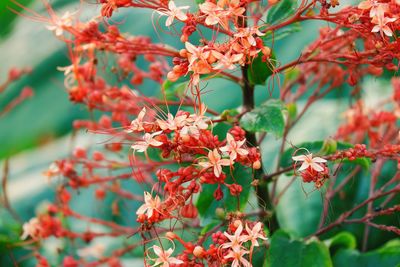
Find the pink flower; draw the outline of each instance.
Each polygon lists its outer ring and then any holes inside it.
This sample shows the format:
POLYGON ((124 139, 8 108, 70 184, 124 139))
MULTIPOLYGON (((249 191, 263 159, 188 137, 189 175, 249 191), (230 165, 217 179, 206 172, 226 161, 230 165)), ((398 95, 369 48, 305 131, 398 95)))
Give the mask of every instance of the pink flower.
POLYGON ((253 35, 260 36, 266 35, 260 31, 259 31, 258 27, 248 27, 246 28, 238 28, 238 32, 234 34, 234 36, 240 38, 244 46, 248 48, 251 46, 256 46, 256 40, 253 35))
POLYGON ((249 152, 246 149, 242 148, 242 147, 246 141, 246 139, 244 139, 241 141, 236 141, 233 136, 229 133, 227 133, 227 137, 226 138, 227 142, 225 146, 220 148, 220 151, 228 153, 232 162, 236 159, 238 154, 242 156, 244 156, 248 155, 249 152))
POLYGON ((168 16, 168 17, 165 24, 168 28, 171 24, 172 25, 174 19, 176 18, 182 21, 186 21, 187 19, 187 15, 183 13, 183 11, 181 10, 189 9, 189 6, 176 7, 174 1, 169 1, 168 5, 168 9, 163 9, 165 8, 159 9, 157 11, 158 13, 163 16, 168 16))
POLYGON ((242 266, 247 267, 252 267, 252 264, 243 256, 249 253, 247 250, 241 249, 236 249, 238 250, 232 249, 234 250, 230 250, 228 254, 224 257, 226 259, 233 258, 233 260, 231 266, 234 267, 238 267, 242 266))
POLYGON ((143 215, 146 213, 147 217, 150 218, 151 218, 154 212, 158 210, 161 204, 161 200, 160 200, 159 196, 157 196, 153 199, 150 193, 148 192, 144 192, 144 199, 145 203, 140 207, 139 208, 136 212, 137 215, 143 215))
POLYGON ((221 156, 217 150, 218 149, 214 149, 214 150, 209 152, 208 155, 208 160, 210 161, 200 162, 199 161, 199 165, 206 169, 213 167, 214 174, 217 178, 218 177, 221 175, 222 171, 222 166, 230 166, 231 163, 229 159, 221 159, 221 156))
POLYGON ((20 238, 23 240, 27 239, 29 236, 33 238, 36 238, 41 229, 39 219, 35 217, 28 220, 30 221, 23 224, 23 232, 20 238))
POLYGON ((229 248, 235 251, 239 251, 243 242, 245 242, 246 238, 246 236, 244 235, 242 235, 243 227, 242 223, 239 221, 240 222, 234 234, 232 235, 231 235, 226 232, 224 232, 224 234, 229 240, 229 242, 227 242, 221 245, 221 248, 229 248))
POLYGON ((183 261, 171 256, 173 252, 173 251, 172 247, 165 251, 161 248, 155 245, 153 245, 152 248, 154 252, 158 257, 155 260, 154 264, 150 266, 169 267, 170 267, 170 264, 175 264, 179 265, 184 263, 183 261))
POLYGON ((186 115, 181 115, 174 118, 174 117, 172 114, 168 113, 168 117, 166 121, 161 120, 157 120, 157 122, 159 126, 162 130, 169 130, 173 131, 183 127, 186 123, 187 117, 186 115))
POLYGON ((311 152, 310 154, 297 156, 292 157, 293 160, 297 162, 298 161, 304 161, 299 169, 299 171, 301 171, 306 169, 309 167, 310 167, 316 171, 319 172, 321 172, 325 169, 318 163, 323 163, 327 162, 325 159, 318 157, 313 158, 311 152))
POLYGON ((74 13, 71 13, 68 11, 64 13, 64 14, 61 18, 55 17, 54 17, 52 25, 46 26, 47 29, 54 32, 57 37, 59 37, 63 35, 64 29, 72 26, 73 18, 74 13))
POLYGON ((204 3, 199 5, 199 8, 202 13, 206 15, 205 24, 208 25, 215 25, 221 23, 219 24, 225 25, 224 20, 227 14, 227 12, 222 9, 222 8, 211 2, 206 2, 204 3))
POLYGON ((149 133, 145 133, 142 141, 135 142, 131 147, 134 151, 135 152, 146 152, 149 146, 157 147, 162 145, 163 143, 154 139, 155 135, 156 136, 163 132, 161 131, 156 132, 151 134, 149 133))
POLYGON ((242 53, 238 54, 233 54, 232 56, 230 52, 227 52, 225 55, 220 53, 216 51, 212 51, 212 55, 216 58, 218 59, 218 63, 216 65, 213 69, 227 69, 232 70, 236 68, 235 64, 243 58, 243 54, 242 53))
POLYGON ((254 246, 259 246, 258 240, 259 238, 265 240, 267 239, 264 234, 262 230, 262 224, 261 222, 257 222, 252 229, 249 228, 247 224, 246 225, 246 231, 248 234, 249 235, 245 235, 245 242, 250 241, 251 241, 253 247, 254 246))
POLYGON ((146 108, 143 108, 138 115, 138 117, 132 121, 130 127, 125 131, 129 133, 134 132, 139 132, 144 130, 143 125, 143 119, 146 113, 146 108))
POLYGON ((194 61, 199 60, 207 60, 210 54, 210 51, 205 51, 206 47, 197 47, 188 42, 186 42, 185 45, 185 47, 188 52, 188 57, 189 65, 193 64, 194 61))
POLYGON ((360 3, 359 2, 358 8, 364 10, 370 10, 370 17, 375 17, 379 10, 380 9, 386 11, 388 6, 386 5, 388 4, 379 3, 378 1, 374 0, 367 0, 360 3))
POLYGON ((393 18, 385 17, 383 9, 379 9, 376 15, 376 16, 373 17, 372 22, 372 23, 376 24, 371 31, 372 32, 380 32, 383 37, 383 33, 387 36, 392 36, 393 34, 392 29, 386 24, 396 21, 396 18, 393 18))
POLYGON ((205 105, 203 103, 200 108, 200 109, 199 113, 191 114, 188 119, 187 117, 186 123, 187 122, 185 126, 181 129, 180 134, 183 135, 189 135, 189 134, 194 136, 197 137, 200 135, 200 130, 204 130, 208 128, 208 124, 210 120, 205 114, 207 109, 205 105))

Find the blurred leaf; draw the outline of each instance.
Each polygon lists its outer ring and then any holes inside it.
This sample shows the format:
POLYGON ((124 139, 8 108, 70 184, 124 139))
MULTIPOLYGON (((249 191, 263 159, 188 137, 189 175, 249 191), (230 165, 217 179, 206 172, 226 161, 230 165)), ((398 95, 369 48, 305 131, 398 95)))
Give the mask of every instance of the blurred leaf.
POLYGON ((334 266, 341 267, 361 267, 394 266, 392 267, 399 266, 400 262, 400 240, 396 239, 391 241, 387 243, 382 247, 376 250, 365 253, 360 253, 359 251, 351 249, 344 249, 340 250, 334 255, 333 260, 334 266))
POLYGON ((297 8, 297 1, 289 0, 281 0, 275 4, 269 9, 267 13, 266 22, 269 24, 276 24, 276 22, 278 22, 287 18, 294 14, 297 8))
POLYGON ((243 209, 247 203, 250 194, 251 188, 250 184, 252 180, 252 176, 251 169, 238 164, 235 164, 231 175, 229 171, 226 171, 227 177, 225 183, 229 184, 236 183, 242 186, 242 191, 239 197, 232 196, 229 191, 226 185, 221 185, 224 196, 222 200, 216 201, 213 195, 217 188, 217 184, 204 184, 202 187, 202 191, 200 195, 196 204, 199 212, 200 216, 204 218, 206 222, 210 221, 210 218, 215 218, 215 212, 217 208, 223 208, 227 212, 239 210, 243 210, 243 209))
POLYGON ((162 88, 163 91, 168 101, 169 100, 175 100, 181 98, 184 94, 186 89, 187 89, 189 82, 189 75, 181 77, 176 81, 174 82, 167 80, 163 83, 162 88))
POLYGON ((83 112, 76 106, 71 104, 68 99, 68 96, 62 87, 62 82, 57 84, 56 80, 63 81, 63 74, 56 70, 55 66, 65 65, 67 62, 62 52, 59 51, 45 60, 38 66, 34 70, 27 78, 18 81, 11 86, 0 103, 0 107, 4 106, 14 94, 19 92, 18 88, 28 85, 33 88, 35 95, 20 105, 0 119, 0 127, 2 130, 0 133, 1 140, 8 140, 2 144, 0 151, 0 159, 13 155, 23 150, 37 146, 50 141, 57 137, 70 131, 72 122, 76 117, 83 117, 83 112))
POLYGON ((271 53, 270 59, 264 62, 262 59, 263 57, 261 53, 252 61, 252 62, 250 66, 248 67, 247 72, 248 78, 250 83, 254 85, 264 85, 267 79, 272 75, 274 66, 275 66, 274 62, 276 62, 276 58, 273 52, 272 55, 271 53))
MULTIPOLYGON (((5 36, 11 32, 13 22, 17 19, 19 15, 13 11, 8 8, 13 8, 16 12, 21 12, 22 8, 12 3, 12 1, 8 0, 3 0, 1 1, 0 2, 0 26, 1 24, 0 33, 0 38, 4 38, 5 36)), ((34 0, 18 0, 17 2, 24 6, 28 6, 34 0)))
POLYGON ((325 245, 329 247, 331 254, 333 255, 337 250, 345 248, 346 249, 355 249, 357 245, 356 238, 351 233, 347 232, 340 232, 331 238, 326 240, 324 240, 325 245))
POLYGON ((332 266, 332 261, 331 261, 328 248, 321 242, 315 238, 312 238, 306 241, 293 239, 286 233, 279 229, 271 238, 271 244, 269 254, 269 266, 274 267, 288 266, 293 267, 328 267, 332 266))
POLYGON ((286 26, 273 31, 274 32, 267 32, 266 35, 262 36, 262 38, 264 41, 264 43, 266 43, 278 41, 293 34, 294 33, 299 32, 302 28, 301 29, 301 25, 299 22, 295 22, 286 26))
POLYGON ((262 104, 262 105, 243 115, 240 121, 241 126, 246 130, 250 132, 269 132, 273 134, 277 137, 282 137, 285 125, 283 113, 284 107, 283 103, 279 100, 275 99, 271 99, 262 104))

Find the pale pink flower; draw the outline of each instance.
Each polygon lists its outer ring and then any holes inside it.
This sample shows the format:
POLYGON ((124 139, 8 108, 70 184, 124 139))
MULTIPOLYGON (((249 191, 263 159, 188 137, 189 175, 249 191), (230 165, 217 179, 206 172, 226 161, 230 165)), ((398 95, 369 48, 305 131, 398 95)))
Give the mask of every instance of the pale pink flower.
POLYGON ((212 167, 215 176, 218 177, 221 175, 222 171, 222 166, 230 166, 231 163, 229 159, 222 159, 221 156, 217 150, 217 149, 212 150, 214 151, 209 151, 208 156, 208 161, 200 162, 199 161, 199 165, 203 167, 203 169, 207 169, 212 167))
POLYGON ((165 24, 168 28, 172 24, 175 18, 179 19, 177 20, 185 21, 187 20, 187 16, 182 10, 190 9, 189 8, 189 6, 176 7, 174 1, 169 1, 168 5, 168 9, 161 8, 157 10, 157 14, 158 13, 163 16, 168 16, 168 17, 165 24))
POLYGON ((188 57, 189 65, 193 64, 194 61, 199 60, 207 60, 210 54, 210 51, 205 50, 209 47, 202 46, 204 47, 197 47, 192 44, 188 42, 185 42, 185 47, 188 53, 188 57))
POLYGON ((299 169, 299 171, 301 171, 306 169, 309 167, 310 167, 316 171, 319 172, 321 172, 325 169, 318 163, 323 163, 327 162, 326 160, 320 157, 317 157, 313 158, 311 153, 306 155, 301 155, 292 157, 293 160, 297 162, 298 161, 304 161, 299 169))
POLYGON ((221 245, 221 248, 229 248, 235 251, 239 251, 241 248, 242 243, 246 241, 246 236, 244 235, 242 235, 243 230, 243 226, 241 222, 240 222, 234 234, 232 235, 231 235, 226 232, 224 232, 224 234, 229 240, 229 241, 221 245))
POLYGON ((143 141, 138 141, 134 143, 131 147, 134 151, 135 152, 146 152, 149 146, 157 147, 162 145, 163 143, 154 139, 155 135, 156 136, 163 132, 161 131, 156 132, 151 134, 149 133, 145 133, 143 137, 143 141))
POLYGON ((377 14, 373 17, 372 22, 372 23, 376 24, 371 31, 372 32, 380 32, 383 37, 383 33, 387 36, 392 36, 393 34, 391 28, 386 24, 396 21, 396 18, 393 18, 385 17, 384 12, 383 10, 378 10, 377 14))
POLYGON ((170 113, 168 113, 167 117, 168 117, 166 121, 157 119, 157 122, 159 126, 162 130, 169 130, 173 131, 183 127, 186 123, 187 117, 186 115, 181 115, 174 118, 174 116, 170 113))
POLYGON ((230 15, 236 16, 240 16, 245 12, 245 8, 244 7, 240 7, 240 0, 231 0, 227 2, 229 2, 228 13, 230 15))
POLYGON ((148 218, 151 218, 154 213, 155 210, 156 212, 159 208, 161 204, 161 200, 160 200, 159 196, 155 196, 154 200, 149 192, 144 192, 144 199, 145 203, 141 206, 139 208, 136 212, 137 215, 142 215, 146 214, 148 218))
POLYGON ((258 223, 257 222, 251 230, 247 224, 246 223, 245 227, 248 234, 246 235, 245 236, 245 242, 250 241, 251 241, 253 247, 254 246, 259 246, 258 240, 256 239, 261 239, 265 240, 267 239, 264 234, 262 230, 262 224, 263 223, 259 222, 258 223))
POLYGON ((370 17, 375 17, 381 8, 384 12, 386 12, 388 7, 387 4, 379 3, 378 1, 374 0, 367 0, 360 3, 359 2, 358 8, 364 10, 370 10, 370 17))
POLYGON ((228 153, 232 162, 236 159, 238 154, 242 156, 244 156, 248 155, 249 152, 246 149, 242 148, 242 147, 246 141, 246 139, 244 139, 240 141, 236 141, 233 136, 229 133, 227 133, 227 137, 226 138, 227 142, 225 146, 220 148, 220 151, 228 153))
POLYGON ((130 133, 131 132, 139 132, 144 130, 143 125, 143 119, 146 113, 146 108, 143 108, 138 115, 138 117, 132 121, 130 126, 126 130, 126 132, 130 133))
POLYGON ((36 238, 41 229, 40 222, 38 218, 34 217, 35 218, 32 218, 27 222, 23 224, 23 232, 20 238, 23 240, 27 239, 29 236, 33 238, 36 238))
POLYGON ((55 17, 52 21, 52 25, 46 26, 47 29, 54 32, 57 37, 59 37, 63 35, 64 29, 72 26, 73 18, 74 13, 70 13, 68 10, 67 12, 65 12, 63 16, 59 18, 57 17, 55 17))
POLYGON ((77 250, 77 255, 82 258, 86 258, 90 257, 94 258, 99 259, 103 257, 105 251, 105 247, 104 244, 100 243, 99 243, 83 248, 77 250))
POLYGON ((217 69, 215 70, 222 69, 227 69, 232 70, 236 68, 235 64, 243 58, 243 54, 242 53, 238 54, 232 54, 232 56, 230 52, 225 53, 227 54, 222 54, 214 50, 211 52, 214 57, 218 59, 218 62, 213 69, 217 69))
POLYGON ((243 256, 249 253, 248 251, 240 248, 241 249, 235 250, 230 250, 228 254, 224 257, 226 259, 233 258, 233 260, 231 266, 232 267, 241 267, 239 266, 248 267, 252 267, 252 264, 243 256))
POLYGON ((196 137, 200 136, 200 130, 204 130, 208 128, 208 124, 210 120, 205 114, 207 109, 205 105, 203 103, 200 108, 200 109, 199 113, 191 114, 187 120, 186 119, 187 124, 181 129, 180 134, 183 135, 192 135, 196 137))
POLYGON ((154 252, 158 257, 155 260, 154 264, 150 266, 166 267, 170 267, 171 264, 174 264, 179 265, 184 263, 183 261, 171 256, 173 252, 173 251, 172 247, 165 251, 161 248, 155 245, 154 244, 152 248, 154 252))
POLYGON ((227 12, 223 9, 215 4, 211 2, 206 2, 204 3, 199 5, 199 8, 202 13, 206 15, 205 24, 208 25, 212 25, 221 24, 225 27, 226 26, 225 19, 227 12))
POLYGON ((253 26, 255 27, 238 28, 238 32, 234 34, 234 36, 240 38, 242 42, 242 43, 245 47, 256 46, 256 38, 255 40, 254 36, 264 36, 265 34, 266 33, 262 33, 258 28, 259 27, 253 26))

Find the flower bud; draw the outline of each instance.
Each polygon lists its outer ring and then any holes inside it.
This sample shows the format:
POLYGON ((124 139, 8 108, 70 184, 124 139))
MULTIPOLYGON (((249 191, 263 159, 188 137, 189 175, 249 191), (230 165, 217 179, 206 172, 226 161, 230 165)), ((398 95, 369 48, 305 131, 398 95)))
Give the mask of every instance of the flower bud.
POLYGON ((260 160, 258 160, 254 162, 252 166, 254 170, 255 169, 260 169, 261 168, 261 164, 260 160))
POLYGON ((176 239, 177 235, 176 237, 176 234, 170 231, 168 232, 166 232, 165 237, 172 240, 175 239, 176 239))
POLYGON ((205 254, 205 250, 200 246, 196 246, 193 251, 193 255, 198 258, 204 257, 202 256, 205 254))

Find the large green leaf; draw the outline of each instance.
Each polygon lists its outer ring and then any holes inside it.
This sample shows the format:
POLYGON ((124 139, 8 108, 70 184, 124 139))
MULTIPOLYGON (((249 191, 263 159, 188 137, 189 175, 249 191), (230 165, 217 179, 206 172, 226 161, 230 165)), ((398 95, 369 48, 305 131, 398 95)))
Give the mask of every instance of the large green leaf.
POLYGON ((275 4, 269 9, 267 13, 266 22, 269 24, 275 24, 280 21, 287 18, 295 13, 295 12, 297 8, 297 1, 291 0, 280 0, 279 2, 275 4))
POLYGON ((284 108, 283 103, 279 100, 274 99, 270 99, 258 107, 242 116, 240 123, 242 127, 246 130, 250 132, 265 132, 274 134, 277 137, 282 137, 285 125, 283 112, 284 108))
POLYGON ((396 239, 388 242, 382 247, 378 249, 365 253, 360 253, 359 251, 351 249, 345 249, 339 250, 333 258, 333 262, 334 266, 341 267, 375 267, 379 266, 386 267, 393 267, 400 266, 400 240, 396 239))
POLYGON ((341 232, 329 239, 323 241, 328 246, 331 253, 333 256, 337 250, 345 248, 346 249, 355 249, 357 245, 356 238, 349 232, 341 232))
POLYGON ((264 41, 264 42, 268 44, 270 42, 275 41, 273 42, 278 41, 287 37, 294 33, 299 32, 302 28, 301 29, 301 24, 299 22, 293 23, 286 26, 278 29, 272 32, 267 32, 266 35, 262 36, 262 38, 264 41))
POLYGON ((271 56, 267 60, 263 61, 263 57, 260 53, 252 62, 248 68, 247 71, 248 78, 250 83, 254 85, 264 85, 267 79, 272 75, 276 60, 274 53, 272 53, 271 56))
POLYGON ((251 169, 238 164, 234 164, 234 169, 230 175, 229 170, 226 171, 227 175, 225 182, 229 184, 236 183, 242 186, 242 191, 239 197, 232 196, 226 186, 222 185, 222 188, 224 196, 222 200, 216 201, 213 194, 217 188, 217 184, 206 184, 202 186, 202 191, 197 201, 196 205, 201 216, 201 217, 205 219, 205 222, 209 222, 209 219, 216 217, 215 212, 217 208, 223 208, 227 212, 239 210, 243 210, 246 205, 250 195, 251 187, 252 176, 251 169))
POLYGON ((299 239, 292 239, 288 234, 281 230, 275 232, 271 239, 271 244, 269 254, 269 267, 280 267, 284 266, 297 267, 328 267, 332 266, 332 261, 331 261, 328 248, 321 242, 315 238, 312 238, 306 241, 299 239))

